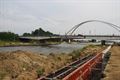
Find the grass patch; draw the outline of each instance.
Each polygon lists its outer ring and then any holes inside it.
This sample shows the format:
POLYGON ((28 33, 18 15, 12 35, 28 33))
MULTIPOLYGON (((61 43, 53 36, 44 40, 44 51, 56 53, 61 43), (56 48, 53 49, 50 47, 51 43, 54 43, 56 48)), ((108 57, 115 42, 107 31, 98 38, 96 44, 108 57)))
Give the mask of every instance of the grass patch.
POLYGON ((24 62, 22 66, 23 70, 27 70, 29 67, 29 65, 25 63, 24 62))
POLYGON ((33 43, 25 43, 17 41, 1 41, 0 39, 0 46, 15 46, 28 45, 33 45, 33 43))
POLYGON ((39 78, 41 75, 44 75, 42 74, 46 71, 42 68, 38 68, 36 71, 39 78))
POLYGON ((97 46, 95 45, 89 45, 87 46, 86 46, 80 49, 76 50, 75 50, 71 53, 68 55, 72 56, 73 61, 74 60, 80 57, 82 54, 87 55, 87 54, 83 52, 86 50, 88 49, 86 48, 95 48, 97 46))
POLYGON ((5 78, 6 72, 2 71, 0 71, 0 72, 0 80, 3 80, 4 76, 5 78))
POLYGON ((82 52, 82 49, 78 49, 80 50, 75 50, 71 53, 68 55, 72 56, 73 61, 74 60, 82 55, 81 54, 80 52, 82 52))

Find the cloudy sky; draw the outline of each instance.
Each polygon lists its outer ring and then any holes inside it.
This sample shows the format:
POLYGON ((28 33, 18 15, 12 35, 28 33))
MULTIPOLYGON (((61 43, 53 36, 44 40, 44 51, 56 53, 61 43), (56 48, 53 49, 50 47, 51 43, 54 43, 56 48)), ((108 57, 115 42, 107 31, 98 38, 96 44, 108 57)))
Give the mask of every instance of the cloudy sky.
MULTIPOLYGON (((80 23, 84 21, 91 20, 101 20, 109 22, 117 25, 120 26, 120 0, 0 0, 0 31, 11 31, 19 34, 23 34, 25 32, 29 32, 33 31, 33 30, 41 27, 42 28, 47 31, 50 31, 57 34, 64 34, 75 25, 80 23)), ((120 34, 120 32, 117 31, 109 26, 108 25, 96 22, 91 22, 93 23, 88 23, 81 26, 75 33, 76 35, 77 33, 84 34, 120 34)))

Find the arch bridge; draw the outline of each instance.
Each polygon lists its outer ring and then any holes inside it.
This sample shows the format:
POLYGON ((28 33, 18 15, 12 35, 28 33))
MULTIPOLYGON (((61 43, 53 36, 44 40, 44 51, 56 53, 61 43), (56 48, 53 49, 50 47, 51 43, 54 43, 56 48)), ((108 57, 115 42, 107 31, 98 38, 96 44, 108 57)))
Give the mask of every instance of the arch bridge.
POLYGON ((58 41, 65 40, 69 40, 69 41, 73 39, 89 39, 104 40, 120 40, 120 35, 73 35, 74 32, 80 27, 85 24, 93 22, 98 22, 103 24, 107 24, 108 26, 113 28, 120 33, 120 27, 114 24, 107 22, 99 20, 89 20, 82 22, 76 25, 69 30, 66 34, 61 36, 62 35, 58 36, 52 36, 48 37, 44 36, 45 37, 41 36, 43 37, 38 36, 40 37, 20 37, 21 40, 35 40, 44 41, 42 42, 51 40, 56 41, 54 40, 58 41))
POLYGON ((88 23, 94 22, 98 22, 109 25, 109 27, 111 27, 115 29, 119 32, 120 32, 120 27, 114 24, 107 22, 99 20, 88 20, 83 22, 82 22, 76 25, 69 30, 66 34, 67 35, 71 35, 81 26, 88 23))
POLYGON ((76 38, 80 39, 80 36, 86 39, 90 39, 103 40, 120 40, 120 35, 82 35, 74 36, 73 33, 80 27, 85 24, 93 22, 98 22, 103 24, 107 24, 110 28, 111 27, 120 33, 120 27, 114 24, 107 22, 99 20, 89 20, 82 22, 78 24, 73 27, 65 34, 67 40, 68 38, 69 40, 73 38, 74 39, 78 39, 76 38))

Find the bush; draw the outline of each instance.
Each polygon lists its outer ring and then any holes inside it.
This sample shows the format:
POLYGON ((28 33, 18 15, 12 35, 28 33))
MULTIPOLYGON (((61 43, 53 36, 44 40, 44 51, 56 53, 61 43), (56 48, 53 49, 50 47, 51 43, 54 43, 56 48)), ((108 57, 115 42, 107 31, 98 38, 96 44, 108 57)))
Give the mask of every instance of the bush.
POLYGON ((38 77, 39 77, 43 74, 45 70, 42 68, 40 68, 36 70, 38 77))
POLYGON ((0 40, 5 41, 18 41, 19 36, 17 35, 19 34, 15 34, 11 32, 0 32, 0 40))
POLYGON ((80 57, 81 55, 80 51, 81 53, 81 49, 79 50, 75 50, 71 53, 68 55, 72 56, 73 61, 74 60, 80 57))

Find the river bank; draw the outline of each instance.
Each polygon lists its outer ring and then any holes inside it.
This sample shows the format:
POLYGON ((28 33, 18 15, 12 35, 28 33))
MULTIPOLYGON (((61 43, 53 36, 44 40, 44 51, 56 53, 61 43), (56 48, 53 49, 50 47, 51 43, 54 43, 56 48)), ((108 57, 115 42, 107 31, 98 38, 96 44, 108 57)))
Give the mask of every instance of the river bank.
POLYGON ((25 43, 17 41, 0 41, 0 47, 4 47, 17 46, 26 46, 33 45, 31 46, 36 45, 38 44, 30 43, 25 43))
POLYGON ((61 53, 69 53, 73 51, 74 50, 80 49, 90 44, 86 43, 82 44, 84 43, 73 43, 69 44, 65 42, 62 42, 64 43, 52 45, 48 45, 40 46, 41 45, 37 46, 14 46, 4 47, 0 47, 0 52, 13 51, 20 50, 25 51, 29 51, 33 53, 40 53, 45 54, 56 53, 54 54, 58 53, 56 54, 61 53))
POLYGON ((10 79, 15 80, 13 79, 18 80, 34 80, 39 76, 37 75, 41 76, 39 75, 45 76, 45 75, 58 69, 62 67, 60 66, 64 66, 67 65, 71 62, 75 60, 79 57, 80 58, 86 56, 88 54, 97 54, 95 53, 100 52, 107 47, 103 46, 98 46, 90 45, 88 46, 87 46, 81 49, 75 50, 72 52, 68 54, 63 53, 59 54, 54 54, 52 53, 48 55, 44 55, 39 53, 34 53, 27 51, 23 51, 19 50, 10 52, 0 52, 0 80, 12 80, 10 79))
POLYGON ((0 41, 0 47, 12 47, 16 46, 14 47, 19 46, 41 46, 54 45, 62 43, 60 42, 49 42, 43 43, 31 42, 33 41, 29 42, 25 42, 15 41, 0 41))

